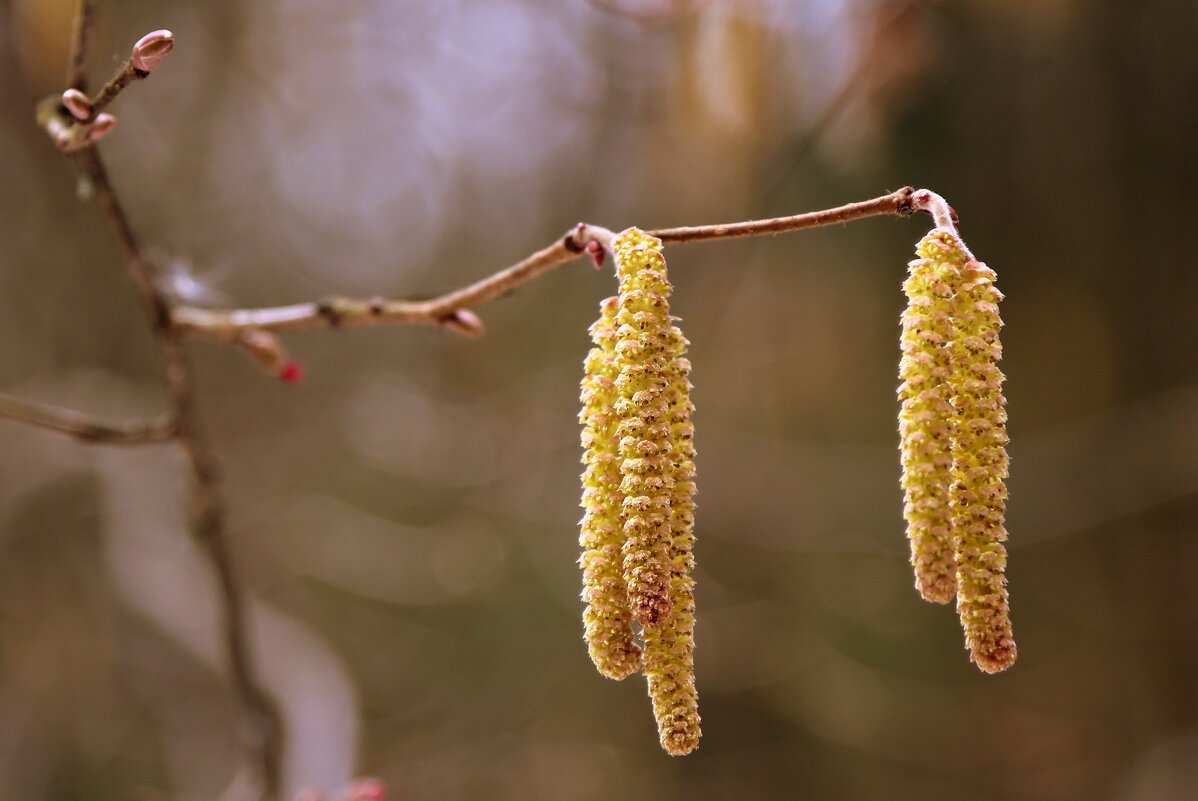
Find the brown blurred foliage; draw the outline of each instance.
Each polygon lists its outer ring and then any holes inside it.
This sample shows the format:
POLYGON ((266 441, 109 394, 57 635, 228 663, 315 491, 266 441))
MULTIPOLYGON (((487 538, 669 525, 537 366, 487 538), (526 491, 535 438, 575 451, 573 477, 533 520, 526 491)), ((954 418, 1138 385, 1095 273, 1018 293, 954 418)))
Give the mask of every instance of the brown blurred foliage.
MULTIPOLYGON (((245 306, 300 301, 333 292, 417 296, 455 287, 522 257, 581 219, 616 228, 728 221, 833 206, 910 183, 934 188, 954 203, 973 251, 997 270, 1004 303, 1012 462, 1009 573, 1020 662, 1005 675, 983 676, 968 663, 953 614, 920 602, 911 586, 900 506, 894 395, 901 277, 926 220, 878 220, 779 238, 682 246, 668 254, 694 367, 698 461, 698 672, 705 737, 694 756, 672 760, 659 751, 640 678, 612 684, 593 673, 580 637, 577 559, 577 380, 597 302, 615 288, 610 275, 572 264, 481 310, 490 332, 482 340, 401 328, 293 334, 287 346, 309 369, 302 385, 281 386, 231 348, 195 343, 203 415, 223 465, 234 547, 255 604, 256 656, 292 727, 289 786, 330 790, 367 771, 405 799, 792 798, 1159 800, 1198 795, 1198 470, 1193 186, 1198 185, 1198 7, 1188 2, 656 2, 326 3, 315 0, 104 3, 92 77, 101 81, 143 32, 169 27, 179 42, 164 66, 113 105, 120 125, 103 144, 118 188, 175 292, 202 302, 245 306)), ((219 798, 234 762, 231 702, 219 671, 207 572, 183 534, 178 465, 171 449, 101 450, 0 420, 0 799, 219 798)), ((0 2, 0 389, 118 419, 154 414, 164 404, 144 324, 114 248, 91 206, 77 203, 71 169, 33 125, 33 103, 61 86, 70 1, 0 2)))

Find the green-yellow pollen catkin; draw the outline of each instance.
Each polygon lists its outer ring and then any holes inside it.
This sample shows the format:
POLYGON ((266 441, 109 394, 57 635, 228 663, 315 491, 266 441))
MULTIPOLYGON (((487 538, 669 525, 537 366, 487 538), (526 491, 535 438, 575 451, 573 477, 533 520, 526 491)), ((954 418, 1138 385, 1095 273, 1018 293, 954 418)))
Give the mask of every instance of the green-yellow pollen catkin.
POLYGON ((675 356, 671 347, 668 297, 671 289, 665 275, 665 262, 658 243, 634 228, 617 235, 612 244, 619 281, 619 300, 615 352, 621 370, 615 384, 617 396, 615 408, 620 421, 616 431, 624 496, 624 575, 633 617, 645 627, 663 621, 670 609, 670 549, 672 545, 671 498, 674 491, 673 469, 670 460, 670 430, 667 373, 675 356))
POLYGON ((674 604, 662 623, 644 628, 644 671, 647 676, 662 747, 672 755, 684 755, 697 748, 701 734, 693 666, 695 609, 692 580, 694 535, 694 461, 693 428, 690 417, 694 407, 689 398, 689 361, 682 356, 688 343, 674 327, 673 348, 676 356, 668 374, 667 396, 671 430, 670 460, 674 467, 674 491, 671 501, 670 589, 674 604))
POLYGON ((688 360, 683 357, 688 343, 670 317, 668 299, 671 291, 660 241, 634 228, 620 234, 612 242, 620 285, 616 354, 622 366, 616 383, 619 451, 623 478, 625 547, 624 571, 632 613, 642 627, 644 669, 662 746, 670 755, 684 755, 696 749, 701 735, 693 666, 695 609, 693 593, 694 455, 688 360))
POLYGON ((602 675, 619 680, 641 669, 641 651, 635 642, 623 573, 623 553, 624 535, 621 521, 623 498, 615 435, 618 422, 614 409, 616 399, 615 384, 619 369, 614 353, 617 298, 611 297, 601 303, 601 317, 590 329, 595 346, 587 356, 581 390, 584 464, 582 505, 585 510, 581 523, 580 544, 582 548, 583 588, 585 637, 591 659, 602 675))
MULTIPOLYGON (((1005 399, 1002 394, 1003 375, 997 366, 1002 354, 998 305, 1003 297, 994 285, 995 273, 985 265, 969 258, 962 268, 962 277, 954 304, 955 337, 952 347, 954 393, 951 400, 955 412, 952 497, 954 514, 953 523, 957 576, 957 606, 972 661, 982 670, 993 674, 1013 665, 1017 654, 1010 618, 1006 577, 1005 483, 1008 467, 1005 399)), ((962 251, 960 244, 950 233, 942 232, 940 248, 962 251)))
POLYGON ((953 321, 953 297, 966 254, 937 246, 937 231, 933 231, 917 246, 918 259, 911 261, 904 290, 909 302, 902 316, 900 376, 902 383, 898 391, 901 404, 899 421, 904 509, 917 589, 926 600, 947 604, 956 594, 950 491, 953 464, 952 443, 953 410, 951 403, 953 321))

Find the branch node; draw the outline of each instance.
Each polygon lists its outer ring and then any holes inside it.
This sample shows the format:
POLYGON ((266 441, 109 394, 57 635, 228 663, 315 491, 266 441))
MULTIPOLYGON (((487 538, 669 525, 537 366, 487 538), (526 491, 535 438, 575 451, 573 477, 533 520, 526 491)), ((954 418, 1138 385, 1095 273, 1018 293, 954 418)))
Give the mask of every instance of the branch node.
POLYGON ((326 298, 317 302, 316 306, 317 314, 327 320, 331 328, 336 328, 340 327, 344 316, 338 306, 338 299, 334 298, 326 298))
POLYGON ((563 246, 571 253, 577 254, 582 252, 584 246, 577 240, 581 239, 586 229, 586 223, 579 222, 574 230, 564 236, 562 240, 563 246))
POLYGON ((956 213, 943 197, 938 194, 927 189, 921 189, 914 192, 911 196, 911 205, 914 210, 925 211, 931 215, 937 227, 945 228, 959 235, 958 219, 956 213))

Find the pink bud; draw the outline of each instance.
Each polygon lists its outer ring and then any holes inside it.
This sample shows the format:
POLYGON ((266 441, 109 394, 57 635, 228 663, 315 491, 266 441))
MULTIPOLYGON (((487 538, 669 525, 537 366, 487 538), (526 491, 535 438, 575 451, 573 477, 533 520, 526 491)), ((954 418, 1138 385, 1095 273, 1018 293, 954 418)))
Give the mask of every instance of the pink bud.
POLYGON ((89 99, 82 91, 73 88, 64 91, 61 99, 63 104, 75 119, 81 121, 85 121, 91 117, 92 113, 92 105, 89 99))
POLYGON ((174 40, 173 33, 168 30, 157 30, 143 36, 133 47, 131 61, 134 68, 143 72, 149 72, 156 68, 165 56, 173 49, 174 40))
POLYGON ((87 143, 92 143, 96 142, 108 134, 114 127, 116 123, 116 119, 113 115, 105 113, 98 114, 88 130, 87 137, 87 143))
POLYGON ((344 801, 385 801, 387 794, 387 786, 378 778, 364 778, 352 781, 345 790, 344 801))
POLYGON ((605 257, 605 252, 603 247, 598 241, 592 241, 587 243, 585 250, 587 256, 593 265, 597 270, 602 268, 605 257))
POLYGON ((278 376, 284 383, 293 384, 297 383, 303 379, 305 372, 304 365, 300 362, 292 360, 281 364, 278 371, 278 376))
POLYGON ((442 325, 447 328, 465 336, 479 337, 485 334, 485 327, 480 317, 470 309, 457 309, 442 319, 442 325))

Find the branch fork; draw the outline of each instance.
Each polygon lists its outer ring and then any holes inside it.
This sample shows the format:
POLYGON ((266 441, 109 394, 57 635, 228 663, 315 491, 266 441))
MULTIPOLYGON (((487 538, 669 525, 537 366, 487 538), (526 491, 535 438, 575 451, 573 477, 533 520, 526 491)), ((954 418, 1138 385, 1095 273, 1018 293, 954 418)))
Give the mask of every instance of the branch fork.
MULTIPOLYGON (((116 117, 103 111, 131 82, 144 79, 158 66, 174 46, 174 37, 171 31, 163 29, 147 33, 134 44, 129 58, 92 99, 84 93, 83 63, 75 65, 76 56, 72 55, 72 64, 80 70, 73 81, 74 85, 63 92, 61 96, 47 98, 38 105, 37 121, 58 148, 64 152, 75 152, 90 147, 111 132, 116 123, 116 117)), ((88 36, 90 12, 81 12, 79 19, 86 21, 77 23, 76 37, 88 36)), ((85 48, 77 42, 73 54, 85 48)))

